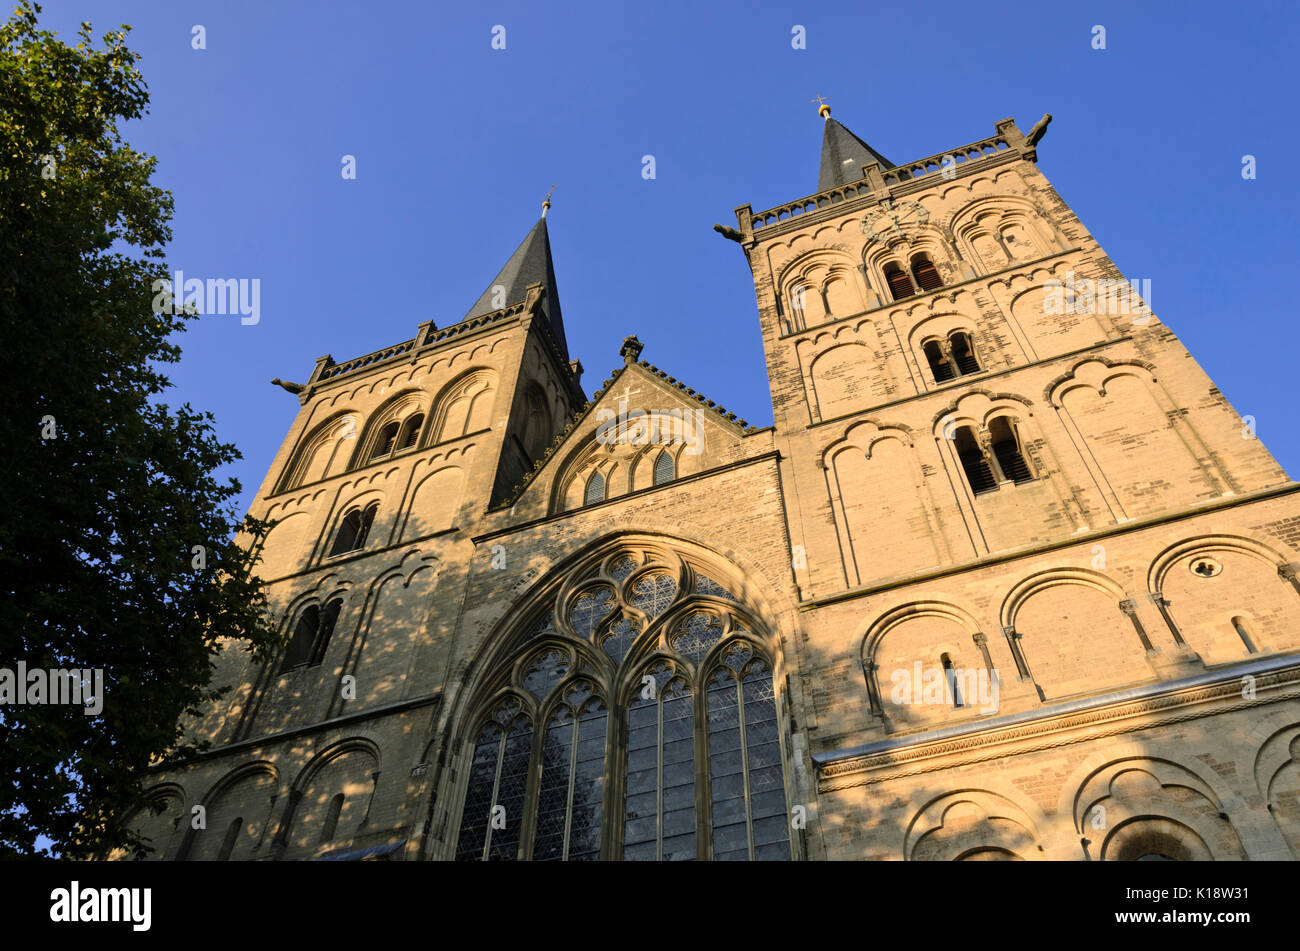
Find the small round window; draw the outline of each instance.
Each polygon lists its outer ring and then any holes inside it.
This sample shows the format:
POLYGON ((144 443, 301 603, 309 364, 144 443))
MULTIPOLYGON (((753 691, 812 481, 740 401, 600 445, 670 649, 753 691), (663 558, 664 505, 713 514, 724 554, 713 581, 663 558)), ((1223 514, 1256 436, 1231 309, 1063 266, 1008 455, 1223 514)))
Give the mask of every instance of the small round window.
POLYGON ((1192 560, 1189 567, 1191 572, 1198 577, 1209 578, 1219 575, 1222 571, 1222 564, 1212 558, 1200 557, 1192 560))

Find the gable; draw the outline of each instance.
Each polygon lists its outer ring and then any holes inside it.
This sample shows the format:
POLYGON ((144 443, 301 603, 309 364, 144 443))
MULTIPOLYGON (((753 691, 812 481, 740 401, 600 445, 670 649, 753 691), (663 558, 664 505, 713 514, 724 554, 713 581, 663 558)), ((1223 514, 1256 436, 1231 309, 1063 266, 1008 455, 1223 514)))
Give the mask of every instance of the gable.
POLYGON ((747 424, 649 364, 629 362, 615 372, 527 478, 508 504, 535 515, 560 513, 584 506, 594 478, 597 488, 596 502, 655 487, 657 476, 659 485, 742 459, 747 424))

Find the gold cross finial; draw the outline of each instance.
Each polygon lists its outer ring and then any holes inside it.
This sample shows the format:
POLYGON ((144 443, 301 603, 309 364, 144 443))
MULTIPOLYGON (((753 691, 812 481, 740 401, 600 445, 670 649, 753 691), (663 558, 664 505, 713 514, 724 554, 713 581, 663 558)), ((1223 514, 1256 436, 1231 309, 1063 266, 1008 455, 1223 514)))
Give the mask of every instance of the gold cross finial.
POLYGON ((833 97, 824 97, 818 96, 813 99, 809 100, 809 102, 815 102, 819 103, 819 115, 824 118, 829 117, 831 110, 829 106, 825 104, 825 100, 833 97))
POLYGON ((551 205, 550 198, 557 184, 553 184, 545 197, 542 208, 542 217, 545 217, 547 211, 551 205))

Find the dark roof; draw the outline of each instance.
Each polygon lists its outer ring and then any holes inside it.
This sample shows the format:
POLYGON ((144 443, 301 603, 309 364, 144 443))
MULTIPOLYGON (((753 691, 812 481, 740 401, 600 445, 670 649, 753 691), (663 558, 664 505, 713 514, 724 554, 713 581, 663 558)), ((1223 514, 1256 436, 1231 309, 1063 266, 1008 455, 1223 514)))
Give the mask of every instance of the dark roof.
POLYGON ((861 165, 878 162, 883 169, 896 167, 832 117, 826 117, 819 172, 818 192, 863 179, 861 165))
POLYGON ((487 315, 510 305, 525 301, 527 285, 540 282, 544 287, 545 294, 541 305, 566 361, 568 355, 546 221, 543 216, 524 239, 463 319, 469 320, 487 315), (504 294, 494 294, 494 287, 504 286, 504 294))

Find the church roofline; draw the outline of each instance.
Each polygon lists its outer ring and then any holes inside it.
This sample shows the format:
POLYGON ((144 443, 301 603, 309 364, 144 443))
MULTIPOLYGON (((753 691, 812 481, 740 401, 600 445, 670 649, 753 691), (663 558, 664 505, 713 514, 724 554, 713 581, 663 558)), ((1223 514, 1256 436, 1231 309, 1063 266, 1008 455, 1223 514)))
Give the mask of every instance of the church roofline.
POLYGON ((615 369, 611 375, 577 412, 534 465, 533 469, 525 474, 521 483, 512 488, 511 494, 497 505, 494 510, 510 507, 515 504, 558 450, 613 385, 629 367, 639 366, 678 391, 684 397, 717 416, 726 424, 740 431, 743 437, 763 431, 703 395, 647 361, 636 361, 635 357, 640 355, 642 346, 635 336, 626 337, 620 352, 625 358, 625 364, 615 369))
MULTIPOLYGON (((299 394, 300 402, 305 403, 322 387, 370 370, 387 368, 403 357, 413 362, 422 355, 451 341, 458 343, 460 337, 472 334, 502 321, 525 316, 545 298, 545 289, 539 285, 530 285, 529 290, 538 289, 538 297, 511 304, 496 311, 440 329, 431 321, 420 323, 416 337, 337 364, 329 354, 318 357, 313 372, 299 394)), ((549 320, 544 318, 533 323, 540 328, 540 336, 557 364, 563 371, 560 375, 570 387, 572 396, 579 401, 586 397, 576 377, 576 371, 559 344, 549 320)))
POLYGON ((742 245, 752 243, 760 234, 767 236, 801 226, 808 221, 844 214, 849 203, 868 205, 928 188, 949 171, 957 178, 1002 162, 1019 158, 1037 162, 1036 146, 1051 117, 1045 115, 1027 136, 1018 129, 1012 117, 995 122, 995 135, 927 157, 884 169, 877 163, 863 163, 861 178, 755 213, 751 204, 736 206, 735 210, 742 245))

